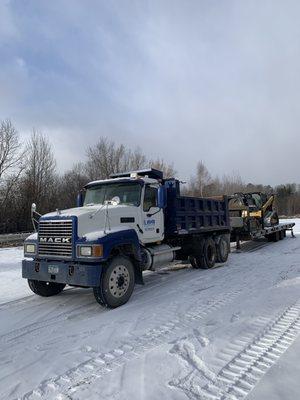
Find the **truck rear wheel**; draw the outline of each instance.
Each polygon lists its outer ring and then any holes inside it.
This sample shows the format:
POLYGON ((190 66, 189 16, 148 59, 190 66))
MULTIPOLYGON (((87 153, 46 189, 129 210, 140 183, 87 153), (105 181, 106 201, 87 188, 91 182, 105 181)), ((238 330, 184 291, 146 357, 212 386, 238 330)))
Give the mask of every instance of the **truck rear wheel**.
POLYGON ((211 268, 215 265, 216 259, 216 246, 214 240, 210 238, 201 241, 200 244, 200 249, 197 249, 196 253, 195 254, 190 256, 189 258, 192 266, 195 268, 207 269, 211 268))
POLYGON ((64 284, 52 282, 47 282, 35 280, 28 279, 28 284, 30 289, 36 294, 43 297, 49 297, 61 293, 64 288, 66 285, 64 284))
POLYGON ((229 255, 230 249, 230 245, 226 236, 227 235, 221 235, 218 242, 216 244, 216 262, 218 262, 223 263, 227 261, 229 255))
POLYGON ((203 265, 204 265, 204 260, 203 251, 205 240, 206 239, 202 239, 195 245, 198 246, 194 248, 193 254, 188 257, 192 267, 196 269, 205 268, 203 265))
POLYGON ((92 289, 96 300, 100 304, 110 308, 115 308, 124 304, 128 301, 132 294, 134 288, 135 282, 134 268, 132 262, 128 258, 121 256, 117 256, 110 261, 105 269, 101 278, 100 286, 92 289))

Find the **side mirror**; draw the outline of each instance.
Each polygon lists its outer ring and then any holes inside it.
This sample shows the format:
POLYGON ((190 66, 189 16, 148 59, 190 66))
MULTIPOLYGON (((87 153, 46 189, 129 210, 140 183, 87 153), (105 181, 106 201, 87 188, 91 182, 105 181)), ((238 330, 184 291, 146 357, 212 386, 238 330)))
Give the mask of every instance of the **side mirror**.
POLYGON ((39 219, 41 216, 41 214, 36 211, 36 204, 34 203, 32 203, 31 208, 31 218, 32 222, 35 232, 37 232, 38 225, 39 219))
POLYGON ((159 208, 164 209, 166 207, 167 199, 166 192, 166 188, 164 186, 160 186, 158 190, 158 194, 157 205, 159 208))
POLYGON ((76 203, 77 207, 82 207, 83 205, 83 196, 82 192, 79 192, 77 196, 77 200, 76 203))

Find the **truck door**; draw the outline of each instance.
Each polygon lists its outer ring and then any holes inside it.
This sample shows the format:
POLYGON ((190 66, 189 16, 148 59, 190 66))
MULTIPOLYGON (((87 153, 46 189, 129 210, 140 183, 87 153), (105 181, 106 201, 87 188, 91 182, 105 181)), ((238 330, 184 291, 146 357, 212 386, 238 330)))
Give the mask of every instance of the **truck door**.
POLYGON ((153 184, 146 184, 144 190, 144 194, 142 204, 141 217, 141 228, 143 232, 141 235, 142 242, 147 243, 158 241, 161 241, 164 237, 164 220, 163 209, 161 209, 157 206, 158 192, 159 185, 153 184))

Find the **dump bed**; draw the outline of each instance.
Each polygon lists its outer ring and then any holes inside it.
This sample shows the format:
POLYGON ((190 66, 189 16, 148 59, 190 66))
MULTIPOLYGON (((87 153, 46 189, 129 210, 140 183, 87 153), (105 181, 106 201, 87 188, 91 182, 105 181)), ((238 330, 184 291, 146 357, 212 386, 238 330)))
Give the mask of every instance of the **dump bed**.
POLYGON ((167 206, 165 212, 165 231, 167 236, 205 232, 220 231, 224 231, 229 232, 230 228, 228 205, 227 197, 208 198, 184 196, 180 195, 179 184, 178 180, 169 180, 165 182, 167 194, 167 206))

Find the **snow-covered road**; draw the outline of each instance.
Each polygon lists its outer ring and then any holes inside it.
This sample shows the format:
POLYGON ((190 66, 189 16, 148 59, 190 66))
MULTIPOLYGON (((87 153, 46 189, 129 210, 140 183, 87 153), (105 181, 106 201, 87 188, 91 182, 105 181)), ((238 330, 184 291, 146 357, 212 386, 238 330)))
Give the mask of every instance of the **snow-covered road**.
POLYGON ((102 309, 95 301, 90 289, 67 288, 61 295, 50 298, 41 298, 31 294, 25 281, 20 278, 22 249, 0 249, 0 399, 113 399, 118 400, 195 399, 244 399, 247 395, 250 400, 275 399, 295 399, 299 397, 299 384, 292 374, 299 370, 300 342, 300 220, 297 220, 299 236, 294 239, 289 236, 279 243, 258 242, 244 245, 244 252, 231 254, 228 262, 211 270, 195 270, 186 265, 176 265, 159 272, 145 274, 145 287, 137 286, 129 303, 115 310, 102 309))

